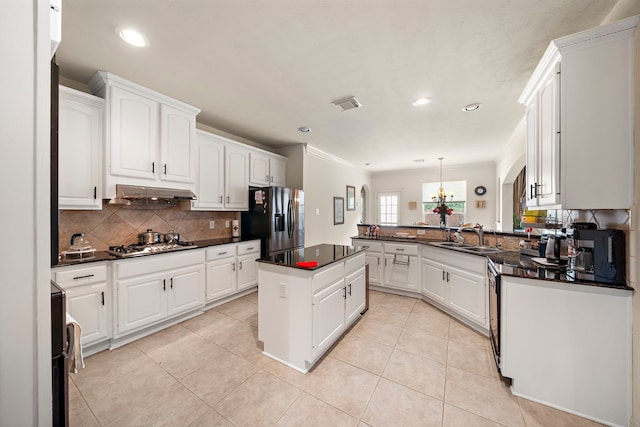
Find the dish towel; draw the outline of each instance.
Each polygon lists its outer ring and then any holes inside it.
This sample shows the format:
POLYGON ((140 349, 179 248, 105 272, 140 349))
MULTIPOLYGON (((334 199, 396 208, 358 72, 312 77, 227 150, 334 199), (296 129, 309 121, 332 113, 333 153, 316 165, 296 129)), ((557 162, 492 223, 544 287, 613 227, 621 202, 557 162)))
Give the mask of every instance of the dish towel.
POLYGON ((81 327, 79 323, 68 313, 66 313, 67 331, 73 334, 73 347, 71 350, 71 354, 69 354, 70 360, 70 368, 74 373, 78 373, 78 367, 84 368, 85 366, 83 358, 82 346, 81 337, 81 327))

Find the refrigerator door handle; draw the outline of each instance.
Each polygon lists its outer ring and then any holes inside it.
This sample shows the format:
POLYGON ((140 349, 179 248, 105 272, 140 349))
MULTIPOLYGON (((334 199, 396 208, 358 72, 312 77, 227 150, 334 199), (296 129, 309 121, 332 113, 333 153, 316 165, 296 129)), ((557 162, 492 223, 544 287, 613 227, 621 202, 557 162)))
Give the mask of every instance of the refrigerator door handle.
POLYGON ((287 230, 289 238, 293 238, 293 209, 292 202, 293 201, 289 200, 287 211, 287 230))

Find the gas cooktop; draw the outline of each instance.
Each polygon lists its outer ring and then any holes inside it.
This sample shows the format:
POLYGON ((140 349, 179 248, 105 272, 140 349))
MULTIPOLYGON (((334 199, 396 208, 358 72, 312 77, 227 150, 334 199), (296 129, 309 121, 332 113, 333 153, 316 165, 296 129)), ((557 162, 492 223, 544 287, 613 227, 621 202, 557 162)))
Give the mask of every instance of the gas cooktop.
POLYGON ((121 258, 125 258, 145 255, 163 253, 187 249, 192 249, 197 247, 196 243, 188 242, 179 242, 175 243, 160 243, 148 245, 144 245, 134 244, 126 246, 110 246, 107 252, 112 255, 121 258))

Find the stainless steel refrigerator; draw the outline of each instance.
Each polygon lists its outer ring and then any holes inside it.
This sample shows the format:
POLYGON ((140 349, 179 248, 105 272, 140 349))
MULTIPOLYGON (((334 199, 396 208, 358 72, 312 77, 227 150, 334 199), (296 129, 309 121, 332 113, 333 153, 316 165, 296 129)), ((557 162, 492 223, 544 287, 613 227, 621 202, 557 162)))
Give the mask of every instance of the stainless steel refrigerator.
POLYGON ((282 187, 249 187, 249 210, 241 214, 241 232, 243 238, 261 238, 261 257, 273 255, 284 251, 304 246, 304 192, 301 190, 282 187))

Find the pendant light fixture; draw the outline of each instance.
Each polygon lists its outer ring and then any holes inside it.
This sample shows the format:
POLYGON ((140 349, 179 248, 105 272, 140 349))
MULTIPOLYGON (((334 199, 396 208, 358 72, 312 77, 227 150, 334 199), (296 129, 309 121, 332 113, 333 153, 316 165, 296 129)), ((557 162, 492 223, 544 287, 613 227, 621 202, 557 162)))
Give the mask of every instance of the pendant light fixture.
POLYGON ((449 198, 452 202, 454 195, 453 191, 448 193, 443 189, 442 172, 442 160, 445 159, 441 157, 437 159, 440 161, 440 186, 437 193, 432 193, 431 196, 432 200, 438 204, 434 209, 433 212, 440 215, 440 226, 442 227, 446 226, 446 216, 452 214, 452 209, 446 205, 446 202, 449 198))

